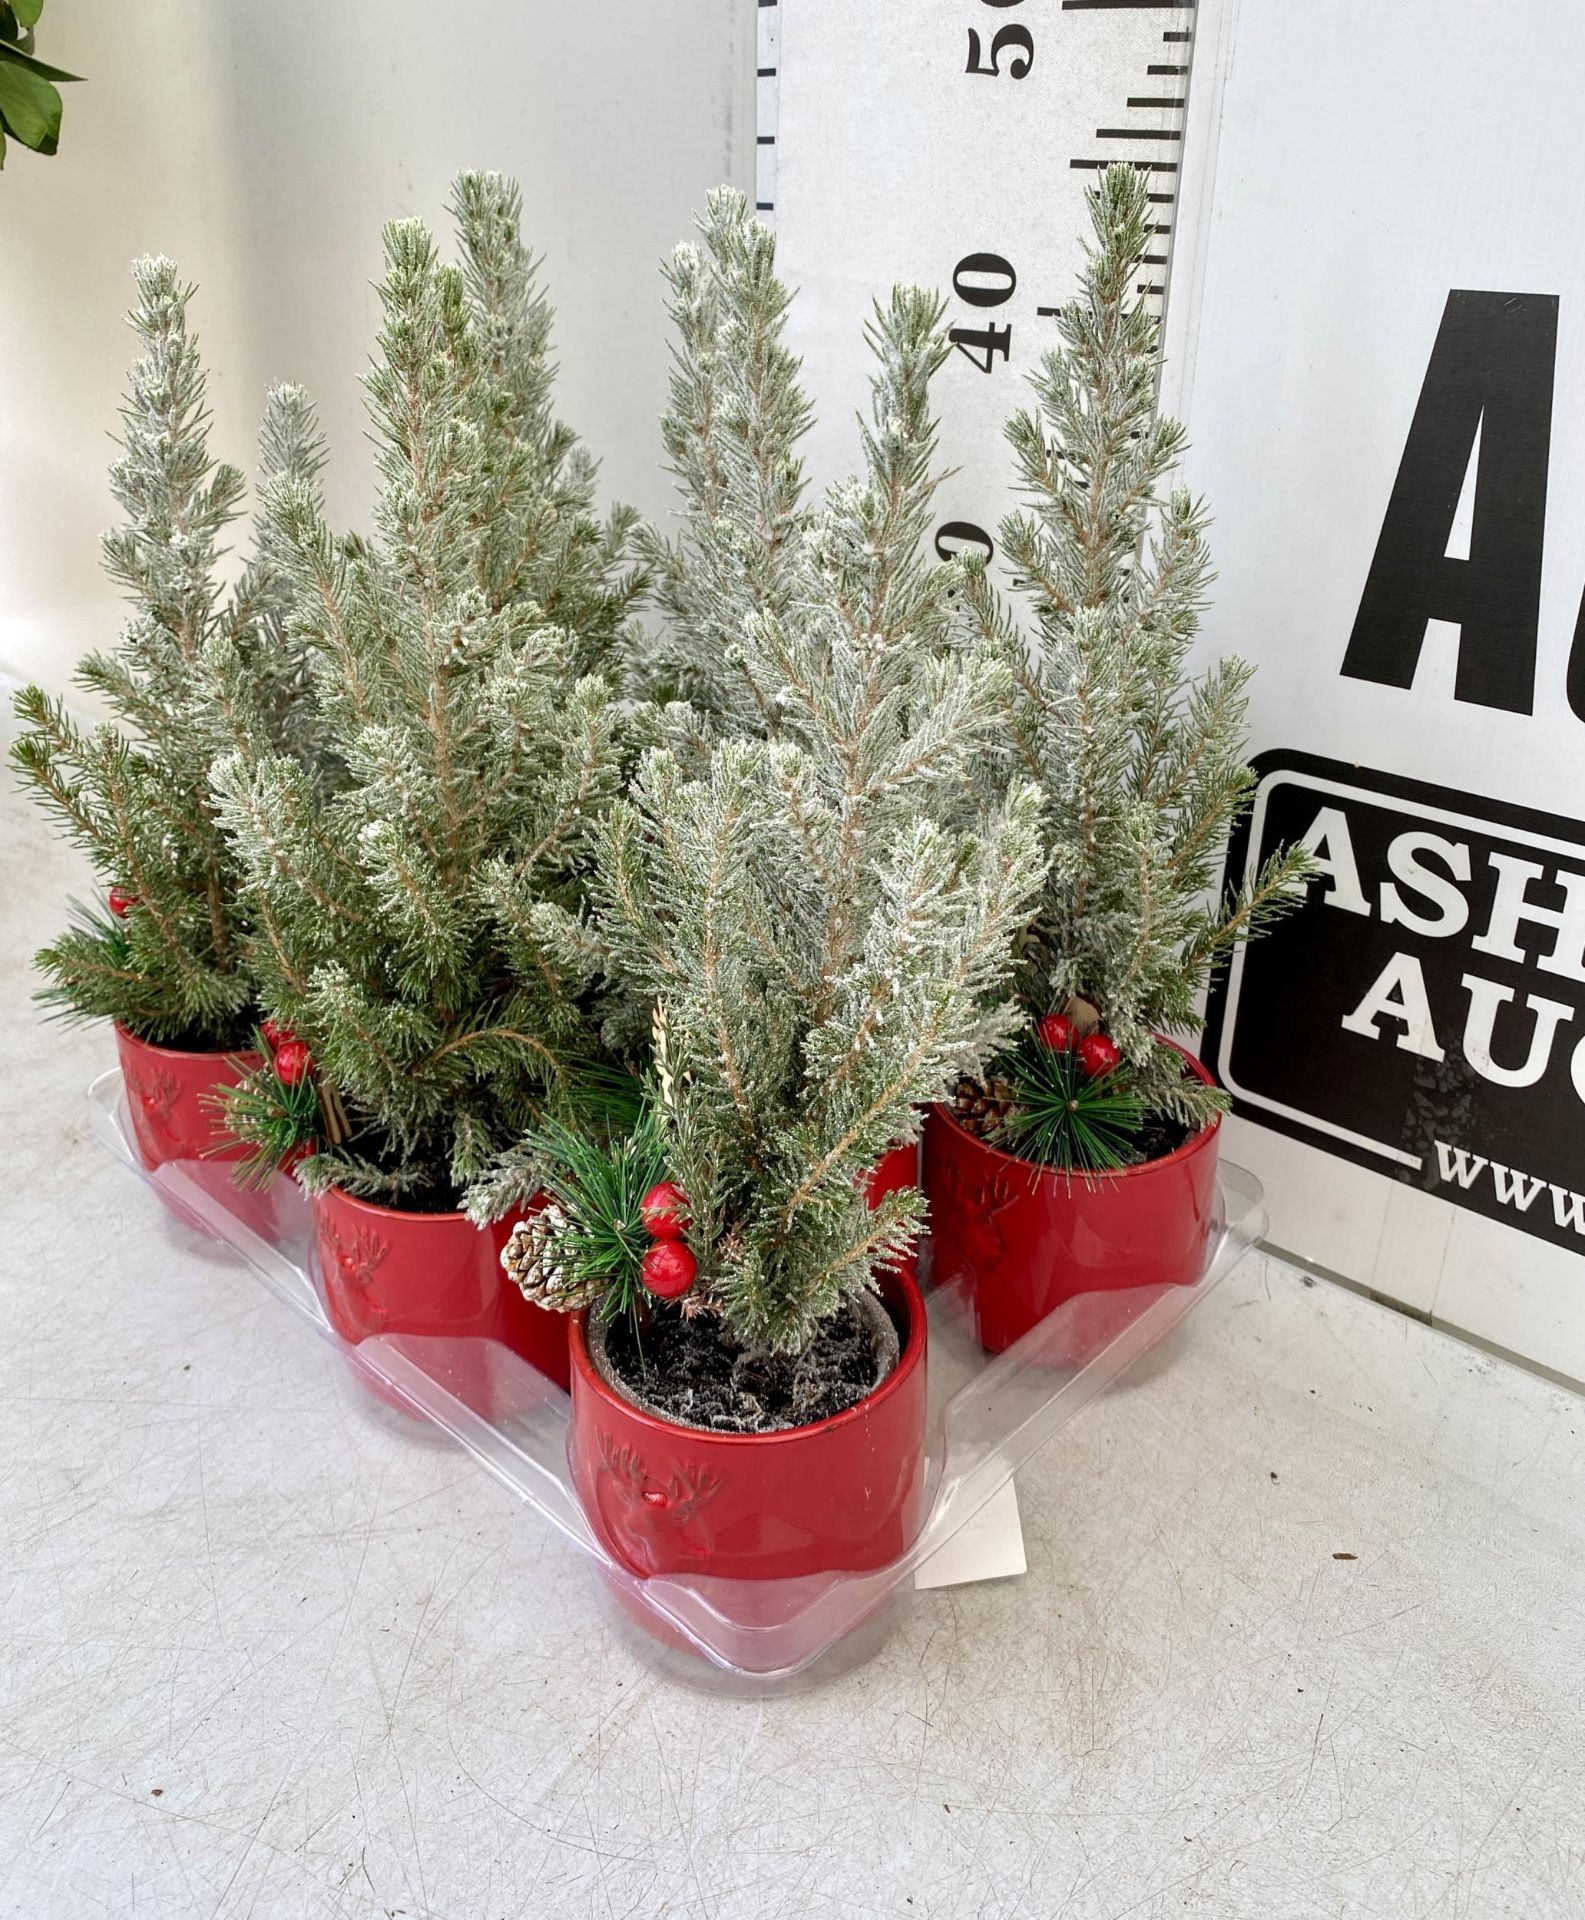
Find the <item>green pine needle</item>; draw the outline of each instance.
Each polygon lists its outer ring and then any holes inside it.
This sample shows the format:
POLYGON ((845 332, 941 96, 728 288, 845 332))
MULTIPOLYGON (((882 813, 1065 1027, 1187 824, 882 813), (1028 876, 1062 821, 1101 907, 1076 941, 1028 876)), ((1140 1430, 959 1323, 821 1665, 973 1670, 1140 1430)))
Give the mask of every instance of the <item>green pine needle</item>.
POLYGON ((281 1081, 273 1066, 272 1051, 262 1032, 256 1032, 254 1043, 265 1062, 233 1086, 202 1097, 217 1114, 229 1137, 214 1150, 218 1151, 242 1142, 251 1149, 236 1165, 234 1180, 241 1187, 262 1188, 300 1153, 314 1149, 322 1130, 317 1086, 310 1075, 292 1087, 281 1081))
POLYGON ((569 1060, 552 1090, 552 1118, 565 1122, 575 1131, 584 1130, 608 1139, 636 1131, 645 1112, 644 1082, 619 1061, 591 1059, 569 1060))
POLYGON ((1032 1037, 1003 1062, 999 1072, 1014 1088, 1014 1108, 997 1129, 1003 1144, 1038 1163, 1071 1172, 1111 1172, 1136 1163, 1142 1158, 1137 1137, 1152 1113, 1149 1103, 1134 1089, 1126 1063, 1103 1077, 1088 1078, 1073 1051, 1056 1051, 1032 1037))
POLYGON ((668 1174, 664 1139, 652 1112, 644 1110, 630 1132, 609 1144, 549 1120, 533 1131, 525 1143, 543 1169, 544 1185, 569 1222, 561 1240, 561 1251, 580 1287, 597 1294, 594 1312, 607 1321, 625 1313, 636 1317, 648 1299, 639 1277, 642 1259, 654 1241, 641 1216, 640 1204, 645 1194, 668 1174))

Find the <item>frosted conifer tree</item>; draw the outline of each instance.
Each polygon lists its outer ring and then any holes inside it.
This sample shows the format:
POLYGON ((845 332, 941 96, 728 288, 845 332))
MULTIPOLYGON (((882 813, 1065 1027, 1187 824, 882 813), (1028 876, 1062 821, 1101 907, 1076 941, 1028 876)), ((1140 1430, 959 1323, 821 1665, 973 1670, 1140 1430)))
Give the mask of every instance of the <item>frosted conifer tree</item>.
MULTIPOLYGON (((87 855, 106 889, 106 905, 78 908, 76 924, 38 957, 49 982, 41 997, 67 1015, 117 1020, 142 1039, 203 1049, 224 1047, 246 1037, 255 989, 242 959, 247 920, 237 900, 237 877, 210 798, 209 769, 215 753, 232 748, 304 754, 302 657, 283 631, 284 578, 266 525, 235 591, 223 594, 217 575, 220 538, 239 512, 245 484, 239 470, 210 457, 204 371, 186 316, 191 293, 169 259, 142 259, 133 266, 139 299, 129 318, 143 351, 131 370, 111 487, 126 519, 103 543, 106 568, 135 609, 114 652, 88 655, 76 678, 110 707, 120 724, 82 728, 59 701, 31 685, 15 701, 24 729, 11 750, 19 772, 87 855)), ((299 388, 278 387, 269 392, 260 440, 261 470, 314 499, 322 448, 311 410, 299 388)))
POLYGON ((1181 1076, 1181 1064, 1153 1036, 1197 1024, 1198 996, 1215 965, 1289 905, 1308 861, 1300 848, 1277 854, 1256 877, 1215 897, 1228 830, 1247 804, 1254 778, 1244 761, 1247 664, 1226 656, 1198 674, 1188 664, 1210 578, 1205 507, 1181 486, 1162 491, 1185 446, 1181 424, 1156 412, 1160 327, 1136 287, 1151 228, 1145 177, 1129 166, 1108 167, 1091 201, 1095 236, 1076 298, 1057 317, 1061 342, 1032 378, 1036 405, 1015 415, 1007 429, 1027 507, 1003 522, 1002 550, 1023 582, 1037 631, 1030 645, 979 571, 973 589, 986 635, 1000 643, 1015 681, 1010 733, 1023 768, 1047 789, 1050 868, 1040 906, 1026 937, 1020 992, 1036 1016, 1076 1000, 1094 1007, 1129 1064, 1132 1094, 1192 1125, 1224 1097, 1181 1076))
MULTIPOLYGON (((939 480, 929 384, 949 353, 939 296, 916 288, 897 287, 865 331, 875 362, 869 414, 858 423, 864 471, 811 500, 797 447, 813 417, 784 333, 791 296, 775 275, 775 236, 750 218, 742 195, 720 188, 699 223, 700 243, 678 247, 666 271, 675 339, 664 441, 680 495, 680 527, 673 541, 645 535, 665 623, 650 647, 650 678, 657 690, 679 692, 721 732, 770 735, 824 725, 820 691, 806 689, 787 637, 819 646, 822 662, 846 645, 864 672, 885 658, 884 700, 862 717, 852 743, 861 756, 864 723, 882 738, 904 704, 913 723, 937 713, 942 734, 953 734, 983 691, 987 649, 961 674, 945 657, 976 647, 979 637, 963 605, 966 572, 959 562, 938 563, 924 546, 939 480)), ((994 785, 989 754, 957 773, 994 785)))
POLYGON ((319 1098, 309 1101, 266 1068, 231 1099, 231 1124, 271 1162, 312 1141, 303 1178, 398 1204, 447 1206, 499 1148, 568 1091, 599 1044, 588 1001, 596 956, 579 920, 591 829, 620 783, 620 723, 613 681, 596 670, 612 652, 641 578, 622 569, 628 517, 601 527, 588 511, 593 466, 550 413, 549 315, 517 232, 517 188, 494 175, 461 178, 454 199, 466 268, 443 265, 424 225, 407 220, 386 229, 381 333, 366 387, 379 490, 371 536, 333 536, 312 493, 289 477, 267 491, 266 512, 291 583, 293 631, 309 649, 316 720, 345 775, 325 796, 291 757, 230 754, 216 766, 215 785, 259 928, 252 950, 270 1010, 309 1051, 319 1098))
MULTIPOLYGON (((860 474, 807 503, 794 446, 809 417, 780 335, 788 297, 775 279, 772 237, 749 221, 740 196, 712 196, 698 248, 679 249, 669 275, 679 336, 666 434, 683 497, 679 539, 656 551, 666 625, 650 659, 698 704, 667 706, 633 784, 599 828, 595 923, 612 977, 655 1010, 655 1106, 673 1179, 685 1189, 699 1283, 689 1307, 716 1307, 732 1340, 783 1352, 805 1348, 821 1322, 905 1248, 921 1221, 918 1193, 895 1194, 870 1213, 865 1178, 889 1146, 917 1132, 916 1103, 1000 1045, 1018 1016, 1004 1000, 1014 930, 1030 913, 1043 865, 1036 789, 1001 777, 991 805, 972 798, 1004 732, 1011 677, 964 609, 965 570, 923 558, 935 440, 927 384, 947 352, 935 297, 898 289, 869 331, 877 359, 860 474)), ((545 1301, 586 1300, 576 1245, 544 1232, 524 1239, 521 1280, 545 1301)))
MULTIPOLYGON (((1017 1012, 996 998, 1008 975, 1010 937, 1027 912, 1041 873, 1038 792, 1021 783, 979 831, 953 831, 921 814, 915 743, 897 735, 860 792, 832 781, 830 759, 787 740, 719 742, 702 777, 686 777, 669 749, 650 749, 633 790, 603 826, 598 880, 599 920, 622 977, 655 999, 659 1106, 672 1175, 686 1193, 702 1289, 738 1340, 785 1351, 802 1347, 845 1295, 872 1285, 875 1268, 899 1257, 922 1222, 922 1197, 909 1189, 868 1210, 865 1178, 888 1147, 916 1132, 916 1110, 957 1068, 978 1063, 1007 1036, 1017 1012)), ((931 752, 939 775, 970 744, 962 737, 931 752)))

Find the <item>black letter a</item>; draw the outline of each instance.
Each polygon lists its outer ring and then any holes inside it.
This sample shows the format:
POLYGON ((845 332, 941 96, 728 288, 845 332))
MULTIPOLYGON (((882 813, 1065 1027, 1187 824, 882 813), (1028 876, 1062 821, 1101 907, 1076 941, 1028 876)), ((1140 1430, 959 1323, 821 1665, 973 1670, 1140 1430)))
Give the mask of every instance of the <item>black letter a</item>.
POLYGON ((1459 700, 1522 713, 1532 712, 1558 306, 1557 296, 1454 290, 1448 297, 1343 664, 1344 675, 1407 689, 1413 682, 1428 618, 1461 626, 1454 696, 1459 700), (1449 558, 1446 551, 1478 429, 1481 434, 1468 559, 1449 558))

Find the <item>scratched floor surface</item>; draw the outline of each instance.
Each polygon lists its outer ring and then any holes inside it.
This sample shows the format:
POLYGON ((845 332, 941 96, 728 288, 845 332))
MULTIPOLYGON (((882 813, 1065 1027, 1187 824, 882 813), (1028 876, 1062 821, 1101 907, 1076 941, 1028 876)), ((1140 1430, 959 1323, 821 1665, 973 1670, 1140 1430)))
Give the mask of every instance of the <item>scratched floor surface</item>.
POLYGON ((653 1673, 603 1619, 580 1560, 457 1455, 373 1425, 343 1394, 331 1355, 242 1272, 219 1265, 85 1139, 80 1089, 112 1056, 106 1037, 36 1025, 21 963, 82 877, 9 792, 0 801, 0 1066, 8 1166, 0 1255, 0 1914, 30 1920, 408 1915, 440 1920, 636 1916, 643 1920, 988 1920, 1176 1917, 1585 1915, 1585 1408, 1570 1394, 1273 1261, 1250 1260, 1204 1309, 1171 1363, 1101 1404, 1020 1478, 1030 1573, 1020 1582, 917 1596, 867 1665, 789 1699, 720 1700, 653 1673))

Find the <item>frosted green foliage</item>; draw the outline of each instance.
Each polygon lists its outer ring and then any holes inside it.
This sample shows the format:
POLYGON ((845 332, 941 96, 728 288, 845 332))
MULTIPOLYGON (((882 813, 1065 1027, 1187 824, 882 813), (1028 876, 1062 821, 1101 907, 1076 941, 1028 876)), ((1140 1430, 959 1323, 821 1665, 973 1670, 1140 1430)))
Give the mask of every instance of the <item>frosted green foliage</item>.
MULTIPOLYGON (((697 244, 677 248, 666 274, 676 338, 664 439, 680 495, 680 529, 674 542, 647 537, 665 623, 650 649, 650 678, 657 691, 682 694, 722 732, 770 735, 808 730, 823 738, 829 697, 809 660, 832 663, 832 684, 886 656, 886 689, 835 745, 862 758, 908 713, 908 724, 927 724, 942 692, 972 706, 979 682, 942 666, 943 658, 979 641, 963 604, 966 569, 931 558, 924 544, 939 476, 928 385, 949 351, 937 295, 898 287, 865 330, 875 361, 868 417, 859 421, 862 472, 810 501, 797 448, 812 416, 783 334, 791 297, 775 276, 775 237, 750 219, 743 197, 724 188, 711 195, 697 244)), ((950 734, 963 716, 942 710, 935 724, 950 734)))
MULTIPOLYGON (((549 415, 548 316, 516 233, 516 188, 490 177, 464 176, 456 193, 468 270, 442 264, 426 227, 412 220, 386 229, 381 330, 365 389, 379 488, 370 537, 335 537, 311 491, 287 477, 265 495, 270 538, 290 581, 292 632, 309 651, 317 723, 343 774, 328 793, 290 756, 231 753, 217 764, 213 783, 259 929, 252 951, 267 1006, 306 1042, 318 1069, 326 1122, 303 1177, 372 1197, 445 1205, 561 1093, 597 1042, 587 1004, 597 957, 580 924, 591 827, 620 784, 619 713, 611 681, 583 668, 608 650, 632 587, 617 571, 621 532, 588 536, 582 505, 588 463, 549 415)), ((281 1146, 279 1130, 246 1127, 245 1101, 232 1114, 244 1135, 281 1146)))
POLYGON ((662 423, 664 443, 681 491, 685 528, 675 544, 645 535, 666 626, 652 653, 652 668, 662 690, 679 693, 729 726, 764 732, 774 723, 774 711, 735 657, 744 622, 755 613, 783 614, 792 603, 799 542, 807 520, 803 467, 795 448, 811 422, 810 407, 798 384, 798 363, 782 339, 790 296, 775 276, 775 237, 748 217, 744 197, 723 187, 712 194, 699 225, 702 245, 679 245, 665 271, 675 332, 669 406, 662 423))
MULTIPOLYGON (((1007 977, 1010 936, 1028 913, 1042 869, 1037 791, 1020 783, 978 833, 954 831, 925 817, 901 759, 854 791, 833 783, 821 758, 790 740, 718 743, 701 778, 688 778, 668 748, 649 750, 629 798, 615 806, 602 830, 597 886, 599 921, 622 976, 655 999, 660 1025, 657 1065, 673 1175, 690 1197, 691 1234, 704 1288, 739 1339, 797 1350, 845 1295, 872 1285, 875 1267, 897 1257, 921 1222, 920 1196, 909 1191, 867 1210, 866 1176, 889 1146, 916 1134, 916 1108, 956 1070, 979 1063, 1012 1031, 1017 1011, 996 998, 1007 977)), ((943 763, 964 749, 960 742, 937 749, 943 763)))
POLYGON ((478 557, 483 587, 495 608, 514 600, 532 604, 571 635, 578 672, 608 668, 630 612, 647 581, 642 567, 627 564, 638 517, 619 505, 603 523, 594 511, 597 464, 570 429, 556 419, 552 409, 555 368, 549 350, 552 309, 537 284, 537 267, 520 238, 521 193, 515 181, 494 172, 464 172, 456 180, 451 199, 470 311, 486 378, 479 391, 487 399, 481 423, 494 484, 483 503, 487 533, 478 557))
POLYGON ((1076 299, 1057 318, 1060 339, 1032 379, 1036 404, 1014 416, 1007 429, 1027 507, 1003 522, 1002 547, 1022 583, 1037 629, 1030 645, 979 572, 973 588, 985 634, 1001 647, 1016 682, 1010 730, 1023 766, 1048 792, 1049 878, 1026 943, 1021 993, 1037 1016, 1080 994, 1095 1004, 1153 1104, 1191 1122, 1221 1097, 1181 1079, 1178 1061, 1153 1036, 1198 1024, 1198 997, 1215 965, 1290 904, 1307 862, 1301 849, 1278 854, 1253 880, 1216 895, 1229 828, 1247 806, 1254 776, 1246 765, 1245 689, 1252 669, 1231 657, 1195 674, 1188 663, 1211 579, 1204 506, 1181 488, 1164 486, 1184 450, 1183 428, 1156 411, 1160 327, 1137 289, 1140 260, 1151 242, 1145 176, 1122 164, 1107 169, 1091 202, 1095 236, 1076 299))
POLYGON ((1013 931, 1029 916, 1043 866, 1036 790, 998 772, 1012 677, 967 604, 967 569, 926 556, 936 439, 928 383, 948 352, 935 296, 901 288, 875 314, 867 335, 876 359, 868 417, 860 422, 861 472, 809 500, 796 448, 810 415, 782 336, 789 296, 775 277, 773 238, 750 221, 740 195, 712 195, 698 245, 678 249, 668 273, 677 338, 665 439, 682 496, 678 539, 650 542, 664 624, 647 658, 652 685, 690 696, 645 718, 652 746, 600 832, 594 931, 608 948, 607 971, 629 997, 656 1007, 658 1101, 673 1175, 687 1191, 701 1293, 741 1341, 788 1351, 805 1346, 819 1323, 907 1245, 921 1218, 915 1193, 866 1209, 867 1175, 888 1147, 916 1133, 916 1104, 1002 1044, 1018 1017, 1004 1000, 1013 931))
MULTIPOLYGON (((41 996, 68 1016, 117 1019, 143 1039, 217 1048, 245 1035, 254 989, 241 959, 245 927, 236 896, 236 876, 211 803, 207 778, 213 754, 230 748, 304 752, 301 654, 283 635, 283 581, 266 525, 235 591, 223 594, 217 576, 221 534, 240 512, 242 474, 210 457, 204 371, 185 317, 191 294, 168 259, 142 259, 133 266, 139 300, 129 317, 143 351, 131 370, 111 487, 125 519, 102 543, 106 568, 134 608, 115 651, 87 656, 77 680, 107 703, 120 724, 84 728, 36 685, 21 692, 15 706, 25 728, 12 749, 17 769, 88 856, 102 882, 136 896, 124 919, 97 907, 78 907, 75 925, 38 957, 48 983, 41 996)), ((287 479, 308 498, 314 498, 322 449, 312 413, 298 389, 277 387, 269 393, 259 446, 263 477, 287 479)))

